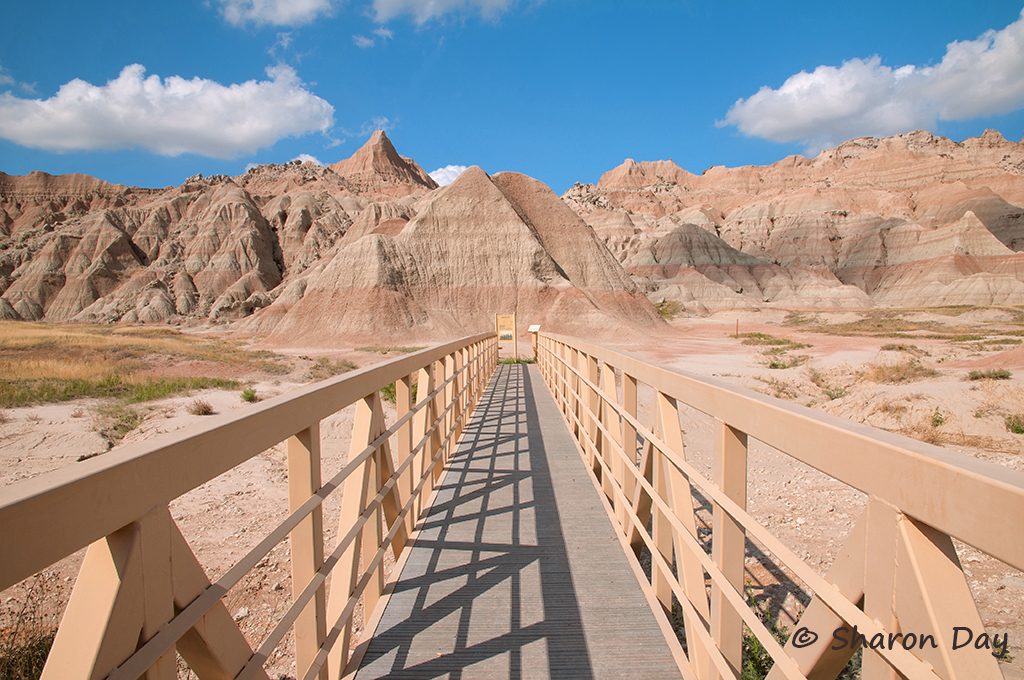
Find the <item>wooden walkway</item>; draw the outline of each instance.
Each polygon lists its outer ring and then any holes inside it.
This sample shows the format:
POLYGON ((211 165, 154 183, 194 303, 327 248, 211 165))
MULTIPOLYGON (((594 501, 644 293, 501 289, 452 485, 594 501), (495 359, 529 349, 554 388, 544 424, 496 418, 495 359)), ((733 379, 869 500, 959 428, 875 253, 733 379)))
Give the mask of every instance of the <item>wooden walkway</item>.
POLYGON ((534 366, 499 365, 451 461, 371 641, 365 651, 357 678, 584 678, 679 678, 679 670, 558 410, 534 366))

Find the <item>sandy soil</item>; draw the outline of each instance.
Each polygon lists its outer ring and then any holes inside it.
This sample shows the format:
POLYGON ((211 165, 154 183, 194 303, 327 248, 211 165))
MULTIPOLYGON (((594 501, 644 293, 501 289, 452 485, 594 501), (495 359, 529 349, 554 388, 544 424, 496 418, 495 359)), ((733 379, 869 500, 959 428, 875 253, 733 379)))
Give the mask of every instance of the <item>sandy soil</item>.
MULTIPOLYGON (((1006 432, 1005 416, 1024 412, 1024 345, 991 345, 925 337, 929 332, 915 332, 913 338, 847 337, 811 330, 861 319, 857 313, 818 314, 814 324, 786 325, 787 311, 771 310, 674 320, 675 334, 620 348, 693 373, 722 378, 734 384, 879 427, 907 434, 1017 470, 1024 470, 1024 437, 1006 432), (783 355, 806 357, 800 365, 784 369, 768 369, 770 347, 745 345, 735 335, 738 321, 740 333, 761 332, 810 346, 786 351, 783 355), (903 384, 879 384, 868 379, 872 364, 899 364, 913 358, 939 374, 903 384), (969 369, 1007 368, 1014 374, 1007 380, 965 381, 969 369), (889 344, 903 344, 914 349, 882 350, 889 344)), ((758 442, 752 442, 748 478, 749 507, 755 516, 823 575, 864 507, 864 495, 758 442)), ((222 574, 286 514, 286 467, 283 445, 276 446, 172 503, 172 514, 212 580, 222 574)), ((8 410, 0 429, 0 486, 69 465, 86 455, 102 453, 108 444, 96 431, 99 402, 87 401, 8 410)), ((995 631, 1009 633, 1014 663, 1005 666, 1006 677, 1024 677, 1024 575, 967 546, 957 545, 984 622, 995 631)), ((290 565, 285 541, 227 596, 227 606, 253 644, 263 640, 290 599, 290 565)), ((29 599, 42 598, 44 620, 56 622, 82 557, 79 553, 0 595, 0 625, 8 626, 29 599)), ((187 426, 203 418, 188 414, 187 405, 195 398, 207 399, 219 414, 247 406, 236 391, 212 391, 147 403, 142 424, 124 438, 126 443, 187 426)), ((808 598, 784 572, 769 570, 756 553, 747 560, 752 592, 778 615, 780 624, 787 627, 808 598)), ((322 423, 324 479, 339 471, 348 454, 352 408, 322 423)), ((984 310, 952 317, 924 312, 905 315, 907 319, 956 327, 1023 329, 999 310, 984 310)), ((709 472, 713 424, 702 414, 686 411, 682 417, 690 459, 709 472)), ((275 380, 262 378, 251 384, 263 398, 299 387, 301 374, 275 380)), ((320 356, 351 359, 361 366, 399 356, 368 352, 308 352, 299 362, 320 356)), ((284 641, 267 667, 272 677, 294 675, 290 638, 284 641)), ((324 505, 328 547, 335 541, 340 492, 324 505)), ((521 342, 520 353, 528 354, 528 338, 521 342)), ((183 373, 204 371, 203 366, 182 369, 183 373)))

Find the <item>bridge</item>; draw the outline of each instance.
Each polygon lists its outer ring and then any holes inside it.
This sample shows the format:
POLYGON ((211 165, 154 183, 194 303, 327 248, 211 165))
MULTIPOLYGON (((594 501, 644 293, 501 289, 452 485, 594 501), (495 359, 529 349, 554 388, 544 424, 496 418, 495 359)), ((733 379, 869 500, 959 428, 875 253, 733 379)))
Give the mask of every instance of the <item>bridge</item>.
POLYGON ((855 652, 851 644, 837 650, 831 632, 844 626, 863 635, 861 678, 1001 678, 992 649, 970 645, 953 650, 954 627, 969 627, 979 638, 984 628, 952 539, 960 540, 1015 569, 1024 571, 1024 473, 673 369, 579 339, 540 332, 535 365, 500 364, 495 334, 471 336, 303 388, 187 429, 136 444, 0 490, 0 591, 89 546, 44 670, 45 679, 178 677, 178 655, 199 679, 268 678, 265 665, 291 632, 298 678, 694 678, 740 678, 745 641, 756 640, 773 662, 768 678, 836 678, 855 652), (288 516, 212 583, 167 508, 175 499, 283 441, 287 447, 288 516), (825 575, 820 574, 747 512, 747 487, 759 479, 747 468, 750 441, 757 440, 867 495, 866 506, 825 575), (290 548, 291 598, 268 637, 251 646, 223 603, 225 594, 283 542, 290 548), (811 596, 787 642, 781 643, 746 596, 747 560, 754 554, 788 574, 811 596), (352 405, 356 406, 347 464, 325 481, 321 463, 321 421, 352 405), (680 421, 680 409, 692 409, 712 419, 711 475, 701 474, 680 421), (341 509, 334 546, 325 539, 323 501, 340 491, 341 509), (389 424, 379 390, 394 382, 397 414, 389 424))

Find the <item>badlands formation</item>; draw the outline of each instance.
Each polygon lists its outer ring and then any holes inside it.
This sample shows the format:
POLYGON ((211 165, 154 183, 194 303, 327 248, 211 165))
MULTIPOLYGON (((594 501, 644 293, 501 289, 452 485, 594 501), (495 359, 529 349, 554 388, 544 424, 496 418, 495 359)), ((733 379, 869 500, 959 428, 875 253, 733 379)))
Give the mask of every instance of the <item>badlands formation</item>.
POLYGON ((259 166, 240 176, 192 177, 179 187, 147 189, 114 185, 83 175, 0 176, 0 318, 62 322, 180 323, 198 319, 225 320, 274 346, 327 346, 388 336, 436 340, 488 329, 496 312, 517 312, 520 322, 587 336, 658 332, 665 325, 652 304, 670 300, 691 313, 773 306, 788 308, 1024 304, 1024 147, 992 132, 959 143, 920 132, 883 139, 855 139, 810 160, 796 155, 767 167, 711 168, 698 177, 667 161, 626 163, 604 174, 598 185, 578 184, 560 198, 541 182, 516 173, 467 170, 452 185, 440 187, 411 159, 400 156, 383 132, 377 132, 354 156, 328 167, 297 163, 259 166))

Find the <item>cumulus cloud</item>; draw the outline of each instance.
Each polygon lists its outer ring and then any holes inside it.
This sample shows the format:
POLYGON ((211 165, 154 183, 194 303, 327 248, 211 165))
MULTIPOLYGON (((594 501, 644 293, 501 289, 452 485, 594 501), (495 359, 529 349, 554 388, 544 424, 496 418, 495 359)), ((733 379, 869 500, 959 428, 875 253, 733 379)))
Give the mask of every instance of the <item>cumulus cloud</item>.
POLYGON ((170 157, 185 153, 228 159, 270 145, 284 137, 302 135, 314 131, 327 132, 333 125, 333 106, 308 90, 291 67, 282 64, 265 70, 270 79, 226 85, 200 78, 188 80, 175 76, 163 79, 155 75, 144 77, 145 67, 135 64, 126 66, 117 78, 100 87, 78 79, 63 85, 53 97, 44 100, 19 98, 9 93, 0 94, 0 136, 21 145, 55 152, 141 148, 170 157))
POLYGON ((332 0, 218 0, 223 16, 228 23, 240 27, 250 24, 284 26, 297 26, 310 23, 321 15, 329 15, 332 11, 332 0))
POLYGON ((292 159, 293 161, 297 160, 303 163, 309 162, 315 165, 320 166, 324 166, 324 163, 312 155, 303 153, 292 159))
POLYGON ((478 11, 486 19, 495 19, 518 1, 515 0, 373 0, 373 8, 376 21, 382 23, 401 15, 412 15, 418 24, 422 24, 432 19, 454 12, 469 12, 478 11))
POLYGON ((443 186, 450 184, 463 172, 467 169, 467 166, 455 165, 449 165, 428 173, 429 175, 438 185, 443 186))
POLYGON ((803 72, 789 77, 778 90, 763 86, 754 96, 736 101, 718 126, 735 125, 743 134, 778 142, 800 141, 811 155, 848 139, 863 136, 887 136, 921 128, 934 129, 938 120, 957 121, 1014 111, 1024 106, 1024 15, 1001 31, 989 30, 977 39, 950 43, 941 62, 935 66, 908 65, 896 68, 884 65, 879 57, 847 60, 839 67, 821 65, 811 73, 803 72))
POLYGON ((366 49, 374 46, 375 40, 371 38, 361 35, 353 35, 353 40, 357 47, 364 49, 366 49))

